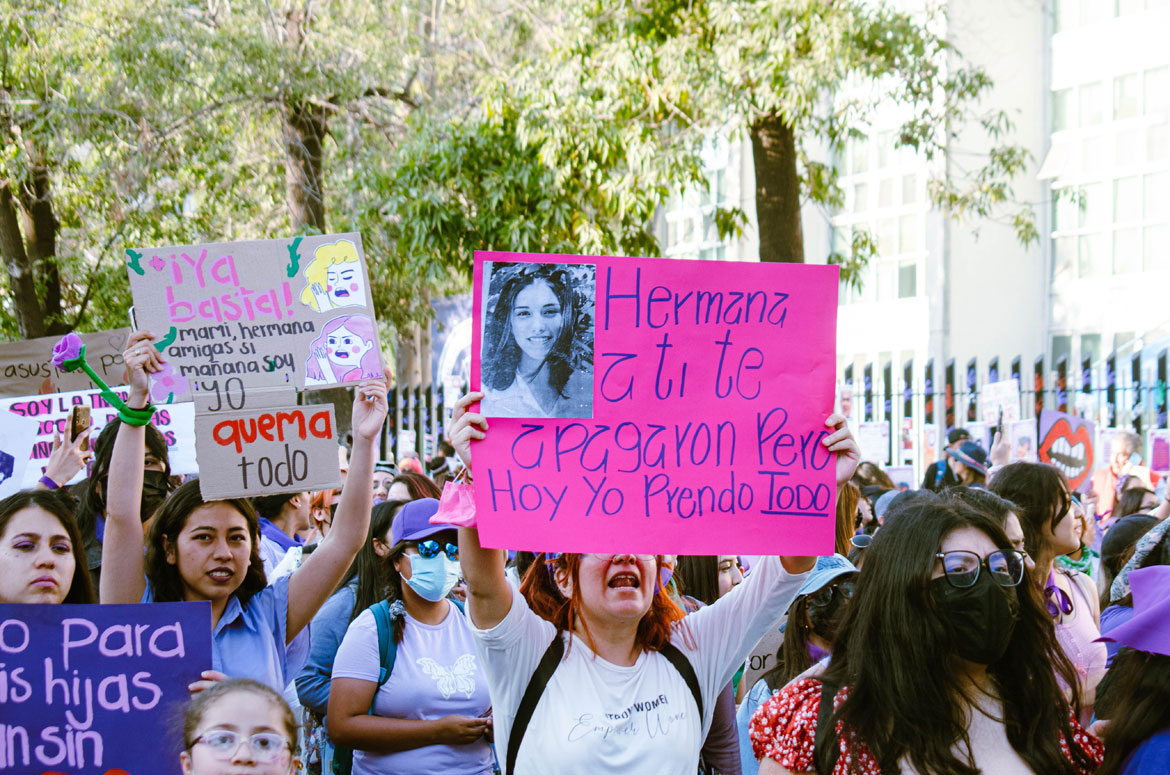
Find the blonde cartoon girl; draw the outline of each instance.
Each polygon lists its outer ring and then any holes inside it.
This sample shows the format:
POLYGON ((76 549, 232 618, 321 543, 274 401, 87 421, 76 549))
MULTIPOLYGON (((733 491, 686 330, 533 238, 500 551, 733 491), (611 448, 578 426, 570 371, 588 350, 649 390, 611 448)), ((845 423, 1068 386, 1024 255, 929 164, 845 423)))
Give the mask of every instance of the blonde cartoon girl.
POLYGON ((381 357, 376 343, 373 322, 369 317, 362 315, 345 315, 329 321, 310 345, 310 356, 306 361, 306 385, 356 381, 382 377, 381 357))
POLYGON ((300 296, 302 302, 320 312, 326 312, 342 307, 364 307, 366 303, 366 281, 364 271, 354 243, 348 240, 340 240, 336 243, 321 245, 314 253, 314 259, 305 270, 306 286, 300 296))

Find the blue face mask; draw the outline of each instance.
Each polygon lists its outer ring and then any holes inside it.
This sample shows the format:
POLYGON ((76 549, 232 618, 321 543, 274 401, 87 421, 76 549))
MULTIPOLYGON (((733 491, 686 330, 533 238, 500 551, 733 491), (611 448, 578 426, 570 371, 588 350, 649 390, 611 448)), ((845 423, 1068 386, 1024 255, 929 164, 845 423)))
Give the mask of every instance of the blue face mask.
POLYGON ((460 567, 457 561, 450 560, 444 552, 439 552, 435 557, 425 558, 420 555, 408 555, 411 565, 411 577, 404 580, 420 597, 432 602, 440 601, 449 594, 460 578, 460 567))

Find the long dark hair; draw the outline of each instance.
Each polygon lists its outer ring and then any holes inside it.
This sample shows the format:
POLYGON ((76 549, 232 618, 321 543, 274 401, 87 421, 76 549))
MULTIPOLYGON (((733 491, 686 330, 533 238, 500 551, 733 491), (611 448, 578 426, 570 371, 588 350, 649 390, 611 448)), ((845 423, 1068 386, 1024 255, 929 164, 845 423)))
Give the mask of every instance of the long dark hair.
POLYGON ((1117 499, 1112 515, 1114 520, 1133 514, 1144 513, 1141 508, 1146 496, 1155 494, 1145 486, 1140 488, 1131 488, 1123 490, 1117 499))
POLYGON ((58 519, 69 538, 75 565, 70 587, 62 603, 97 603, 89 571, 80 531, 73 510, 73 505, 63 494, 42 490, 22 490, 0 501, 0 539, 4 535, 11 520, 16 514, 27 508, 38 507, 48 512, 58 519))
POLYGON ((409 501, 393 500, 383 502, 373 507, 367 540, 357 554, 346 579, 339 585, 339 589, 349 583, 356 574, 357 584, 354 606, 349 617, 350 622, 368 608, 385 599, 395 600, 401 597, 400 584, 396 584, 394 592, 388 592, 390 574, 397 575, 392 566, 374 551, 373 540, 384 540, 399 509, 409 501))
MULTIPOLYGON (((959 528, 972 527, 985 534, 1003 552, 1012 550, 999 521, 960 504, 922 498, 910 503, 874 537, 837 639, 834 656, 823 678, 831 686, 849 686, 849 694, 834 714, 857 743, 867 746, 884 772, 897 771, 900 758, 907 755, 917 772, 978 775, 977 768, 955 756, 955 742, 967 740, 966 706, 973 702, 955 670, 953 637, 936 613, 930 590, 936 555, 946 535, 959 528)), ((1072 688, 1072 706, 1079 711, 1076 672, 1056 641, 1053 625, 1031 585, 1023 583, 1016 588, 1017 619, 1006 654, 986 668, 1003 702, 1003 721, 1009 743, 1034 772, 1059 774, 1091 769, 1093 763, 1074 741, 1068 711, 1057 676, 1072 688), (1073 764, 1061 752, 1060 737, 1069 743, 1073 764)), ((818 770, 827 771, 829 745, 817 750, 818 770)))
POLYGON ((184 600, 184 584, 177 564, 167 563, 166 542, 175 543, 191 515, 198 508, 209 503, 225 503, 244 516, 251 543, 251 559, 242 583, 234 592, 241 605, 246 607, 252 596, 264 589, 267 583, 259 549, 260 536, 258 518, 249 500, 242 498, 235 498, 218 501, 205 501, 202 497, 197 479, 183 484, 168 497, 153 519, 147 539, 145 566, 147 579, 155 602, 175 602, 184 600))
POLYGON ((1109 695, 1119 698, 1109 716, 1110 722, 1103 734, 1105 746, 1105 759, 1095 775, 1120 775, 1128 758, 1139 745, 1156 733, 1170 727, 1170 656, 1121 648, 1110 669, 1109 695))
POLYGON ((718 556, 691 556, 681 555, 677 557, 674 578, 680 593, 694 598, 707 605, 713 604, 719 597, 718 556))
POLYGON ((813 659, 809 652, 810 630, 806 624, 808 620, 807 595, 801 595, 794 600, 789 609, 783 639, 777 651, 775 666, 760 676, 772 690, 784 686, 813 665, 813 659))
POLYGON ((1048 464, 1025 462, 1015 462, 1004 467, 995 474, 989 485, 991 492, 1015 504, 1024 533, 1026 550, 1034 558, 1040 556, 1042 546, 1071 507, 1072 503, 1066 479, 1058 469, 1048 464))
POLYGON ((538 281, 543 281, 548 285, 561 306, 562 327, 546 358, 549 370, 549 384, 560 395, 574 370, 570 353, 577 325, 578 313, 571 275, 563 268, 550 264, 509 264, 497 263, 494 268, 491 284, 489 288, 492 297, 485 323, 483 356, 481 360, 484 386, 503 391, 512 384, 521 359, 521 351, 513 335, 510 318, 515 300, 520 291, 538 281))
MULTIPOLYGON (((115 416, 102 430, 93 444, 94 453, 91 470, 80 497, 81 504, 78 510, 78 525, 83 535, 90 536, 95 533, 98 516, 104 515, 106 507, 107 482, 114 444, 122 421, 115 416)), ((146 424, 145 429, 146 450, 163 464, 167 478, 171 475, 166 437, 152 424, 146 424)))

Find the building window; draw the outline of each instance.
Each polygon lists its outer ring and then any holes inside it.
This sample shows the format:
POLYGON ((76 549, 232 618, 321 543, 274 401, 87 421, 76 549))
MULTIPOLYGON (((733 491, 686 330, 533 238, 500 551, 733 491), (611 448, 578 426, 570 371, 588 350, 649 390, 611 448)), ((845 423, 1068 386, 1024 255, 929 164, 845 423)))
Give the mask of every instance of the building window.
POLYGON ((1138 74, 1132 74, 1118 77, 1114 81, 1113 110, 1113 116, 1115 120, 1135 117, 1141 114, 1141 81, 1138 74))
POLYGON ((917 296, 917 261, 904 261, 899 265, 898 276, 898 294, 899 298, 912 298, 917 296))
POLYGON ((1106 118, 1105 111, 1105 101, 1103 84, 1099 82, 1084 85, 1079 88, 1079 126, 1084 127, 1096 125, 1104 122, 1106 118))
POLYGON ((1053 131, 1056 132, 1074 128, 1073 89, 1070 88, 1054 91, 1052 95, 1053 131))
POLYGON ((1162 67, 1144 72, 1145 111, 1147 115, 1163 113, 1170 111, 1170 67, 1162 67))

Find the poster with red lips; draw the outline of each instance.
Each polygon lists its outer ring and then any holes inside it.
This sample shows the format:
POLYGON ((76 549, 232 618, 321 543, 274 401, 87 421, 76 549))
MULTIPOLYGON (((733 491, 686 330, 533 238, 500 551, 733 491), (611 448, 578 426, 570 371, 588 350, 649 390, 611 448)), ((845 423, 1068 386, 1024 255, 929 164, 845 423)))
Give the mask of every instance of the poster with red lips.
POLYGON ((1094 466, 1096 429, 1094 423, 1073 415, 1046 409, 1042 410, 1039 420, 1040 443, 1037 450, 1039 462, 1053 464, 1068 477, 1070 489, 1086 493, 1091 487, 1091 476, 1094 466))

